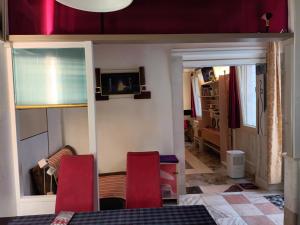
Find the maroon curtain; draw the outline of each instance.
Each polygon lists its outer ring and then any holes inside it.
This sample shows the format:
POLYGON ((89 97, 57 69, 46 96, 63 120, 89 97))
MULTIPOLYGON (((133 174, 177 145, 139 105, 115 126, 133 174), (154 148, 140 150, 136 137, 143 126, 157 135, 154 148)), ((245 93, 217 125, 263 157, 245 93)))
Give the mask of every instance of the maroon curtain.
POLYGON ((196 112, 194 99, 193 88, 192 82, 191 85, 191 116, 192 118, 196 118, 196 112))
POLYGON ((240 111, 239 92, 236 77, 236 70, 234 66, 230 67, 229 82, 229 121, 229 128, 240 128, 240 111))
POLYGON ((265 22, 261 19, 261 15, 270 11, 273 15, 270 26, 270 32, 279 32, 283 29, 287 29, 288 25, 288 7, 287 0, 232 0, 228 1, 220 0, 211 0, 207 1, 191 0, 187 1, 175 0, 170 5, 170 0, 134 0, 132 4, 125 9, 119 11, 103 14, 87 12, 70 8, 59 3, 54 0, 8 0, 9 12, 9 26, 10 34, 97 34, 103 32, 109 34, 135 34, 154 33, 158 34, 165 33, 248 33, 265 32, 265 22))
POLYGON ((8 0, 9 26, 9 33, 18 35, 23 34, 43 34, 47 35, 52 34, 97 34, 101 32, 101 17, 100 13, 95 13, 78 10, 65 6, 53 0, 8 0))

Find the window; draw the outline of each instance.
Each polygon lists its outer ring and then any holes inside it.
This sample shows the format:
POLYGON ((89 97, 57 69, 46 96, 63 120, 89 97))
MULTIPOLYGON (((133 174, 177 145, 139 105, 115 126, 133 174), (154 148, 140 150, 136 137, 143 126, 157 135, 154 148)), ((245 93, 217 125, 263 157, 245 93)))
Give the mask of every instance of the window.
POLYGON ((197 117, 201 117, 202 116, 201 99, 200 94, 199 79, 198 74, 193 74, 195 75, 191 76, 192 89, 193 93, 195 108, 196 115, 197 117))
POLYGON ((243 126, 256 127, 256 66, 254 65, 243 65, 241 66, 237 66, 236 68, 239 87, 240 98, 241 104, 242 118, 242 122, 243 126))

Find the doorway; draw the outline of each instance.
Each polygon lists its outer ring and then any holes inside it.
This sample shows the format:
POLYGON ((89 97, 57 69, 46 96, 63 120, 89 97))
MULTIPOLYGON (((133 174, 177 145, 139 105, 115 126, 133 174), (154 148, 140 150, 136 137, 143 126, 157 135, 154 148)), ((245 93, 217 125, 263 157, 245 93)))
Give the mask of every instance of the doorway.
MULTIPOLYGON (((283 191, 280 185, 271 190, 267 188, 266 163, 266 136, 258 131, 257 123, 260 129, 264 123, 262 109, 257 98, 261 98, 257 83, 264 80, 256 66, 266 63, 266 46, 260 46, 243 48, 237 47, 212 49, 174 50, 172 54, 172 70, 173 100, 174 140, 175 148, 179 147, 183 149, 176 152, 178 157, 181 161, 180 168, 180 178, 185 182, 181 184, 181 189, 187 193, 181 196, 180 203, 185 205, 194 204, 205 204, 218 224, 224 222, 229 215, 241 224, 248 223, 246 216, 251 216, 278 224, 283 224, 283 191), (203 130, 215 127, 208 127, 206 122, 202 119, 205 109, 209 115, 214 114, 215 107, 211 107, 214 103, 205 103, 200 97, 208 97, 214 99, 220 98, 227 102, 223 95, 225 88, 221 86, 223 91, 215 92, 213 87, 207 87, 206 82, 202 83, 203 75, 197 75, 199 69, 210 67, 218 67, 223 66, 234 67, 237 71, 242 68, 252 67, 252 79, 237 79, 241 95, 241 128, 227 130, 227 148, 224 153, 220 151, 221 139, 217 142, 213 140, 212 135, 203 134, 203 130), (233 179, 228 176, 227 151, 232 149, 244 151, 245 175, 233 179), (185 93, 183 85, 185 79, 189 81, 189 85, 191 96, 195 94, 193 90, 193 76, 198 77, 199 89, 199 96, 193 97, 195 106, 198 97, 201 103, 201 114, 197 116, 197 110, 185 108, 184 99, 185 93), (272 208, 277 215, 277 219, 267 215, 259 207, 263 205, 272 208), (253 83, 252 93, 254 97, 247 99, 249 93, 246 88, 250 86, 247 82, 253 83), (192 162, 197 160, 202 166, 203 175, 200 168, 192 162), (208 89, 209 96, 205 96, 203 91, 204 87, 208 89), (247 203, 247 210, 251 215, 246 214, 243 208, 247 203), (254 105, 254 109, 248 106, 250 103, 254 105), (196 174, 186 174, 187 170, 196 174), (275 205, 276 200, 282 204, 275 205), (205 157, 211 160, 204 161, 205 157), (210 139, 209 143, 203 143, 210 139), (208 167, 212 171, 206 171, 208 167), (192 154, 193 160, 189 159, 192 154), (184 77, 186 74, 189 78, 184 77), (242 86, 245 81, 246 85, 242 86), (187 187, 191 187, 188 191, 187 187)), ((219 112, 222 117, 221 106, 219 112)), ((228 125, 228 121, 223 124, 228 125)))
POLYGON ((187 194, 235 192, 243 191, 245 187, 255 189, 259 188, 255 184, 255 172, 245 168, 246 154, 252 156, 255 152, 248 149, 252 147, 250 142, 245 143, 236 141, 244 134, 239 129, 253 130, 255 134, 257 126, 256 115, 257 108, 256 99, 256 65, 239 65, 237 66, 221 66, 190 68, 184 68, 183 77, 183 99, 184 111, 185 167, 186 189, 187 194), (231 151, 230 155, 237 154, 240 158, 240 166, 228 165, 227 158, 227 151, 235 149, 235 152, 231 151), (237 88, 235 91, 230 89, 230 72, 234 74, 234 83, 237 88), (235 102, 234 98, 236 93, 242 98, 235 102), (230 115, 230 111, 235 111, 234 114, 230 115), (233 169, 227 171, 227 167, 233 169), (230 117, 233 122, 229 123, 230 117))

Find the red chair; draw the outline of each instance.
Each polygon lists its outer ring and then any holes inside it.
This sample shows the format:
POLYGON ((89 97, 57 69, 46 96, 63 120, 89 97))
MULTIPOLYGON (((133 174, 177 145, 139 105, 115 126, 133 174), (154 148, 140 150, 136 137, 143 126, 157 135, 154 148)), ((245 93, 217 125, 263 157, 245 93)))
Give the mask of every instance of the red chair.
POLYGON ((55 212, 58 213, 61 211, 86 212, 94 210, 94 159, 93 155, 78 155, 76 156, 63 156, 61 160, 60 167, 58 173, 58 183, 56 199, 56 205, 55 212))
POLYGON ((129 152, 127 155, 127 172, 126 195, 126 208, 155 208, 162 207, 162 201, 160 187, 160 158, 158 152, 129 152))

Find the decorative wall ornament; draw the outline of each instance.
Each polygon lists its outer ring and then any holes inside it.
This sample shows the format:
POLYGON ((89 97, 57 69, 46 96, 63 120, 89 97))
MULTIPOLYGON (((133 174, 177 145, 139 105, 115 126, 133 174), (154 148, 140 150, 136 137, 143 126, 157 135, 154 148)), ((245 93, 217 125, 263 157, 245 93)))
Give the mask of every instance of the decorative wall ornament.
POLYGON ((105 73, 99 68, 95 69, 96 82, 96 86, 95 95, 96 101, 102 101, 109 100, 109 96, 114 95, 133 95, 134 99, 151 99, 151 92, 147 90, 146 82, 145 77, 145 67, 139 67, 137 71, 133 71, 119 72, 122 70, 113 70, 109 73, 105 72, 105 73), (138 78, 135 77, 138 76, 138 78))

